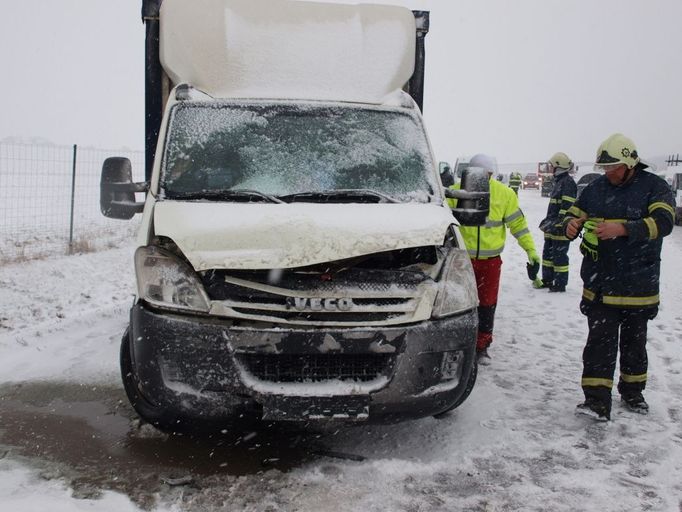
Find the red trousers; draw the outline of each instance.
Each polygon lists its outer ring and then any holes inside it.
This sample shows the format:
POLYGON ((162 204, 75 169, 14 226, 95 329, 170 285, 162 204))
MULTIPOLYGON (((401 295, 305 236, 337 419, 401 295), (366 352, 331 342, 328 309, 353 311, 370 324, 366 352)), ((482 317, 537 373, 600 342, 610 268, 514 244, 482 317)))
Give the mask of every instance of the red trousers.
POLYGON ((484 259, 473 259, 471 260, 476 280, 479 300, 478 315, 479 323, 477 339, 477 350, 482 350, 487 348, 493 341, 493 334, 494 318, 498 295, 502 261, 500 256, 492 258, 484 259))

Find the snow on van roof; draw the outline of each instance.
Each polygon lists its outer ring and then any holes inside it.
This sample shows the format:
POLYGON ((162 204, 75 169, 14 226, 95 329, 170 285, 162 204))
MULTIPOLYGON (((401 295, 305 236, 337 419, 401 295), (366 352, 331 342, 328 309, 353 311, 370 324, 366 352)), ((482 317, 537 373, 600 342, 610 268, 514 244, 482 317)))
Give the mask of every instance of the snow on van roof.
POLYGON ((186 82, 215 97, 228 98, 260 98, 334 100, 381 104, 386 96, 403 86, 413 74, 415 50, 415 20, 411 11, 405 7, 366 4, 362 5, 332 4, 286 0, 164 0, 160 13, 160 50, 162 66, 174 84, 186 82))

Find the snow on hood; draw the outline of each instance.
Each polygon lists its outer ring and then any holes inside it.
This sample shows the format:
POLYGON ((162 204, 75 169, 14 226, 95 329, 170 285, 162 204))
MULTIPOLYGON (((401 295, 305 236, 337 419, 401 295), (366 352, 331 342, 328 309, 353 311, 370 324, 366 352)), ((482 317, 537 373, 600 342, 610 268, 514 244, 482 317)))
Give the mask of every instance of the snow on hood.
POLYGON ((186 82, 217 98, 265 98, 331 100, 370 103, 380 103, 386 95, 403 87, 413 73, 415 52, 415 19, 411 11, 405 7, 381 5, 350 5, 284 0, 164 0, 160 12, 160 56, 162 65, 174 84, 186 82))
POLYGON ((432 204, 318 204, 304 203, 280 204, 161 201, 154 205, 154 228, 156 235, 169 237, 175 242, 197 271, 212 269, 268 269, 293 268, 396 249, 442 244, 448 227, 453 221, 450 209, 432 204))

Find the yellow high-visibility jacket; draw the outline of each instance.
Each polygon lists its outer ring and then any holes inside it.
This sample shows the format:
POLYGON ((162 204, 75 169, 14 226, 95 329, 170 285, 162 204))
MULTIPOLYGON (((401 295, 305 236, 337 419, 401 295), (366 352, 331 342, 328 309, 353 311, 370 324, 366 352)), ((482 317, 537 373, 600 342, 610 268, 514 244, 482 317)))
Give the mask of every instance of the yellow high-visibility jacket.
MULTIPOLYGON (((536 251, 534 241, 528 227, 526 219, 518 204, 518 198, 512 189, 492 177, 489 181, 490 185, 490 210, 484 226, 460 226, 459 230, 463 237, 470 259, 484 259, 499 256, 504 248, 506 237, 506 225, 519 244, 527 253, 536 251)), ((447 199, 451 208, 456 206, 456 199, 447 199)), ((461 184, 457 183, 449 188, 459 189, 461 184)))

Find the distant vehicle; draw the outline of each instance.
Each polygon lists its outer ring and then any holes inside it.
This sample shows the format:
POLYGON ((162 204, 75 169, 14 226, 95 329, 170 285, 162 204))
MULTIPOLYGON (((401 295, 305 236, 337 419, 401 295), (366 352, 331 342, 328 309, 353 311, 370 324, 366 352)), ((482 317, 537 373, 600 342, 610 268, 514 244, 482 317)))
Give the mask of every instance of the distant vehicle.
POLYGON ((579 197, 582 192, 587 185, 601 176, 600 173, 593 172, 589 172, 579 177, 576 176, 577 193, 576 198, 579 197))
POLYGON ((540 182, 539 187, 541 191, 541 197, 549 197, 553 188, 554 179, 553 172, 548 162, 539 162, 537 174, 539 178, 540 182))
POLYGON ((675 173, 672 177, 672 184, 671 184, 673 191, 676 195, 675 225, 682 225, 682 173, 675 173))
POLYGON ((540 179, 537 174, 532 173, 528 173, 524 178, 522 184, 522 189, 540 189, 540 179))
POLYGON ((455 179, 461 178, 464 169, 468 167, 470 158, 466 157, 460 156, 456 161, 454 169, 455 179))
POLYGON ((655 174, 661 178, 666 181, 673 191, 675 191, 675 183, 676 169, 670 168, 663 170, 659 170, 653 165, 649 162, 646 163, 650 166, 647 170, 655 174))
MULTIPOLYGON (((457 158, 453 171, 454 171, 456 181, 462 177, 463 170, 469 167, 470 157, 466 156, 461 156, 457 158)), ((500 181, 504 183, 508 183, 508 177, 505 175, 498 172, 496 178, 500 181)), ((494 157, 495 163, 497 167, 497 161, 494 157)))

